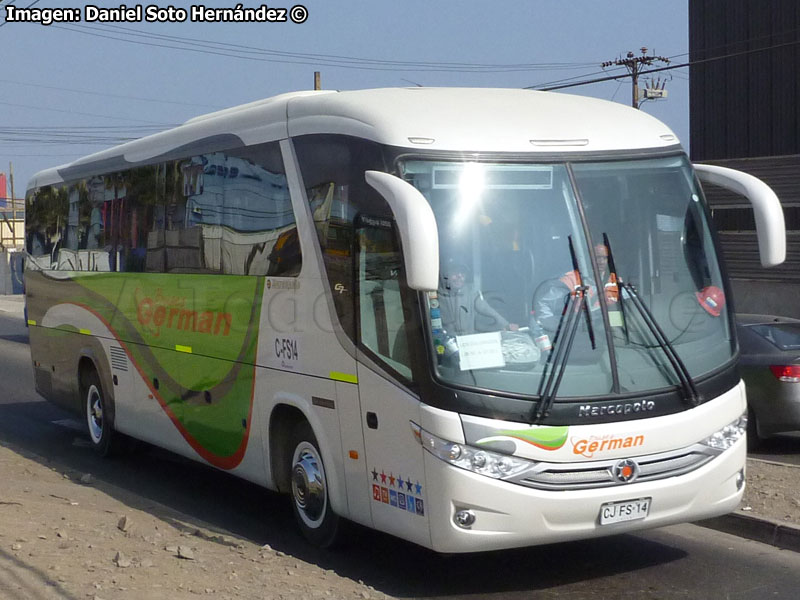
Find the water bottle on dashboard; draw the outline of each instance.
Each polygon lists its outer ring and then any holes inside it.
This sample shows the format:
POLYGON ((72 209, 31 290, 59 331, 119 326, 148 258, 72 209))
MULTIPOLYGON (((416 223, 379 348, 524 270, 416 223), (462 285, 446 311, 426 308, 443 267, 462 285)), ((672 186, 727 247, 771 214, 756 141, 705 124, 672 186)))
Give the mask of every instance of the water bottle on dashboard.
POLYGON ((535 317, 535 311, 530 311, 529 328, 530 334, 536 345, 542 352, 546 352, 552 350, 552 344, 548 335, 535 317))

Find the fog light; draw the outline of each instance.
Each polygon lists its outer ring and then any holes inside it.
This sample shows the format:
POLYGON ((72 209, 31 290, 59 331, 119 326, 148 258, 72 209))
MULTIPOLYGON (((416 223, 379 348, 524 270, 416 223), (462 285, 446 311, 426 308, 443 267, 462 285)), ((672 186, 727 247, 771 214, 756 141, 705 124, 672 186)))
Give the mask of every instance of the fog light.
POLYGON ((460 510, 455 513, 454 519, 456 523, 459 527, 467 529, 471 527, 474 523, 476 519, 475 514, 470 510, 460 510))
POLYGON ((736 483, 737 491, 741 491, 745 483, 745 474, 743 469, 741 470, 740 470, 736 477, 736 483))

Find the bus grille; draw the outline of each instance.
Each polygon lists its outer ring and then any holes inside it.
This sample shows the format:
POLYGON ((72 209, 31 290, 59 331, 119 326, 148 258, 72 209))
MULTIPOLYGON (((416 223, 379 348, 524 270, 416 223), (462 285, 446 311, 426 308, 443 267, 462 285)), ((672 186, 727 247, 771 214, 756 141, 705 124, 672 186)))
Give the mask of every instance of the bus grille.
POLYGON ((120 347, 114 346, 110 346, 110 359, 112 368, 121 371, 128 371, 128 360, 125 351, 120 347))
MULTIPOLYGON (((620 459, 581 463, 538 463, 530 469, 514 477, 513 482, 533 488, 556 491, 599 488, 627 484, 616 479, 613 474, 615 466, 620 459)), ((701 445, 696 445, 691 447, 672 452, 633 458, 639 467, 639 474, 633 481, 641 482, 658 480, 685 474, 695 470, 709 462, 721 452, 701 445)))

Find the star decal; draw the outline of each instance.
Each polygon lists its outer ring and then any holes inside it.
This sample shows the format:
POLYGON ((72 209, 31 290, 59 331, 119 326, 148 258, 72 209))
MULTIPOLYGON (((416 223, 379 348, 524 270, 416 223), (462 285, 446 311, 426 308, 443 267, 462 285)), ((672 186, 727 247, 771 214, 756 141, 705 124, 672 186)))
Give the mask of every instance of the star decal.
POLYGON ((397 478, 398 484, 398 488, 402 490, 404 485, 404 480, 403 482, 402 476, 398 476, 398 480, 397 478))
POLYGON ((405 483, 406 483, 407 489, 408 491, 412 491, 412 483, 410 479, 407 479, 405 483))
POLYGON ((393 488, 395 485, 396 479, 391 472, 389 478, 390 484, 393 488))
POLYGON ((378 477, 378 475, 377 471, 373 468, 373 470, 371 473, 374 481, 377 481, 378 477))
POLYGON ((422 487, 422 485, 417 481, 415 486, 417 495, 421 495, 422 487))
POLYGON ((381 479, 381 483, 386 483, 387 476, 386 476, 385 472, 382 471, 380 475, 381 479))

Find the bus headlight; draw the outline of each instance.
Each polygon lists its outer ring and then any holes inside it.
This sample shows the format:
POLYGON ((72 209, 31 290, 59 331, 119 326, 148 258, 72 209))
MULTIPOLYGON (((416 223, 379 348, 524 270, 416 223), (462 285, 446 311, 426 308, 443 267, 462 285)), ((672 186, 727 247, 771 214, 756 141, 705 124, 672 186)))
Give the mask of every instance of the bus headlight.
POLYGON ((511 477, 528 469, 536 463, 524 459, 445 440, 433 435, 411 421, 411 426, 415 437, 428 452, 440 459, 454 466, 479 474, 498 479, 503 479, 511 477))
POLYGON ((707 438, 701 441, 702 444, 714 449, 722 451, 726 450, 731 447, 739 440, 745 436, 747 429, 747 419, 746 412, 734 421, 724 427, 707 438))

